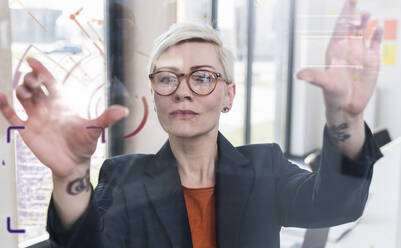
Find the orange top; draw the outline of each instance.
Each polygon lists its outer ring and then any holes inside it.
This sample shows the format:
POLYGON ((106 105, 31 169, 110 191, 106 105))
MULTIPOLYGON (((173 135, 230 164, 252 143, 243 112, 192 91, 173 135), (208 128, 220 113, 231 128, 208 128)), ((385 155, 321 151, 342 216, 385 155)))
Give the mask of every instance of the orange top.
POLYGON ((204 188, 188 188, 183 186, 184 195, 188 216, 190 226, 193 245, 193 248, 216 248, 217 246, 216 242, 215 211, 215 193, 214 195, 215 186, 204 188))

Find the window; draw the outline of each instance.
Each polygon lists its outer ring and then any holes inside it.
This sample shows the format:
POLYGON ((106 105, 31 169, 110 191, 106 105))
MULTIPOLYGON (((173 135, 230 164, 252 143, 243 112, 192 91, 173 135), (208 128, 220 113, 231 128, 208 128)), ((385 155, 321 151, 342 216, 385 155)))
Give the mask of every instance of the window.
POLYGON ((221 129, 224 134, 234 145, 242 145, 248 143, 263 143, 275 141, 280 142, 284 135, 282 131, 284 127, 281 112, 285 112, 287 106, 282 103, 282 91, 286 89, 288 60, 288 27, 289 13, 287 9, 288 1, 254 1, 238 0, 234 1, 218 0, 217 28, 222 36, 224 44, 230 48, 235 54, 234 79, 237 90, 233 108, 226 116, 221 119, 221 129), (248 33, 249 27, 254 31, 248 33), (251 93, 247 94, 248 86, 251 93), (247 18, 250 13, 251 19, 247 18))

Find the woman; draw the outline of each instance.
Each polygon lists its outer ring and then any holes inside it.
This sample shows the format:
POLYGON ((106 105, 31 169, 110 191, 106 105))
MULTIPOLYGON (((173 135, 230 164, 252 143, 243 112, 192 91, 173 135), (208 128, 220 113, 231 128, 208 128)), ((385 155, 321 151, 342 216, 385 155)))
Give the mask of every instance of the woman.
POLYGON ((355 1, 348 1, 345 6, 336 27, 327 52, 327 69, 323 72, 307 69, 300 72, 298 77, 321 87, 324 93, 327 123, 324 129, 321 168, 316 174, 303 170, 288 161, 277 144, 262 144, 233 147, 218 130, 220 113, 230 111, 235 95, 235 85, 233 81, 232 57, 222 44, 215 31, 208 26, 199 24, 178 24, 157 39, 151 58, 149 70, 156 112, 161 125, 170 137, 157 154, 131 154, 107 159, 102 166, 98 185, 94 191, 89 181, 90 158, 95 149, 101 131, 85 128, 89 126, 107 127, 128 115, 123 106, 111 106, 96 120, 86 120, 71 114, 61 101, 58 86, 51 74, 36 59, 27 60, 33 71, 25 76, 23 84, 17 88, 17 96, 29 116, 27 121, 20 120, 5 99, 5 95, 0 95, 0 107, 4 116, 12 125, 25 126, 20 132, 25 142, 42 162, 52 170, 54 187, 48 213, 48 229, 53 247, 151 247, 279 247, 279 232, 282 226, 307 227, 314 228, 336 225, 355 220, 361 216, 366 202, 374 162, 382 156, 372 137, 370 129, 363 120, 363 112, 375 88, 379 67, 380 28, 374 32, 370 47, 365 47, 364 39, 352 35, 365 32, 368 15, 361 15, 361 26, 352 25, 355 9, 355 1), (50 94, 45 94, 40 87, 43 82, 50 94), (354 77, 363 78, 363 83, 354 83, 354 77), (364 65, 357 68, 337 65, 364 65))

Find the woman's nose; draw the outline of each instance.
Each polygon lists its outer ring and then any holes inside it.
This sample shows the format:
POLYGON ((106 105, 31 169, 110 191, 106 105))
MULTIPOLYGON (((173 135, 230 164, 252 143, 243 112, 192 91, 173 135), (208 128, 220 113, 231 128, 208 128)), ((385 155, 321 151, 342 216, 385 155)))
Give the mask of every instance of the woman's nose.
POLYGON ((182 77, 180 83, 178 87, 174 93, 174 99, 177 101, 181 100, 182 98, 186 98, 192 101, 193 93, 189 87, 188 86, 185 77, 182 77))

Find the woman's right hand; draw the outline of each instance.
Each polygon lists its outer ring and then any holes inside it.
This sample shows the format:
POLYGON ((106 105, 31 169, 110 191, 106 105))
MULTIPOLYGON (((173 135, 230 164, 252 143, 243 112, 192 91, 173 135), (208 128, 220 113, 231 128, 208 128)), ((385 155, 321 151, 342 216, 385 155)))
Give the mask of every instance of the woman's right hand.
POLYGON ((28 116, 26 121, 21 120, 16 114, 14 110, 8 103, 5 95, 0 92, 0 109, 3 115, 12 126, 24 126, 24 129, 18 130, 25 143, 42 163, 51 169, 55 177, 62 178, 66 178, 73 174, 75 169, 79 166, 89 166, 90 158, 95 151, 98 139, 102 132, 102 129, 93 129, 87 128, 91 126, 106 128, 125 117, 128 113, 128 109, 122 106, 115 105, 110 107, 98 118, 91 120, 84 119, 73 113, 68 107, 67 103, 63 102, 60 87, 49 71, 37 60, 29 57, 27 61, 33 72, 27 73, 22 84, 17 87, 16 92, 16 96, 24 108, 28 116), (49 93, 47 95, 41 87, 43 83, 49 93))

